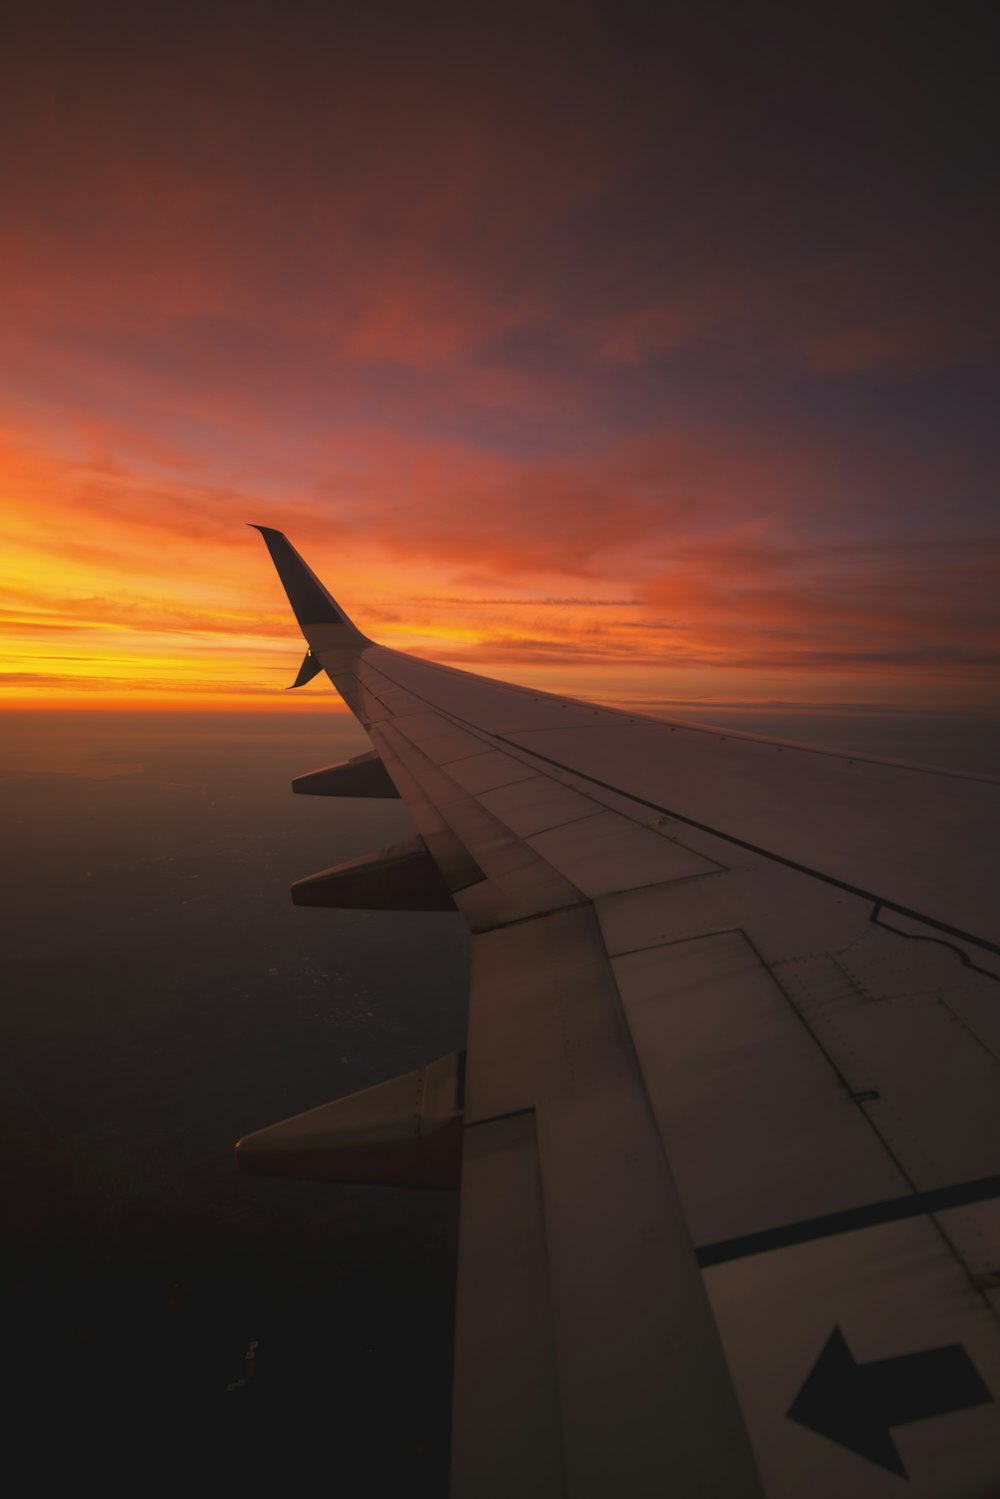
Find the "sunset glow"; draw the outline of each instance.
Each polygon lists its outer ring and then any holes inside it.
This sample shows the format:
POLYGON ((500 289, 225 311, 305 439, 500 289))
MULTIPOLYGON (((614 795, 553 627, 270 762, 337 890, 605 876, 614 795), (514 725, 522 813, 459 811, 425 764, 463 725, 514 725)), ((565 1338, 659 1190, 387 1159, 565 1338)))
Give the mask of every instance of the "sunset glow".
MULTIPOLYGON (((935 39, 914 34, 912 58, 875 37, 865 63, 830 36, 816 99, 804 101, 781 54, 747 57, 736 37, 722 59, 694 20, 665 47, 608 28, 602 8, 579 7, 570 43, 561 24, 457 11, 423 28, 406 9, 395 19, 249 6, 229 7, 183 9, 154 36, 132 11, 117 17, 114 46, 72 18, 54 33, 26 17, 13 41, 4 215, 0 520, 4 700, 11 706, 284 706, 303 646, 251 521, 283 529, 357 622, 380 643, 556 691, 659 707, 676 700, 895 703, 978 706, 995 701, 1000 638, 991 339, 997 313, 988 171, 978 172, 973 86, 966 116, 945 96, 951 134, 942 148, 918 81, 935 39)), ((319 682, 291 699, 316 704, 319 682)))

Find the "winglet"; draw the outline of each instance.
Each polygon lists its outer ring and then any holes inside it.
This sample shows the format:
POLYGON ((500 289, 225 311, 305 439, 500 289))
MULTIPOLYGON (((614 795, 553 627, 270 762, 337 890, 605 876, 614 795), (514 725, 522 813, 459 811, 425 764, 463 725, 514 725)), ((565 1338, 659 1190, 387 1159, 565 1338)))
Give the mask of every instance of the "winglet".
POLYGON ((336 624, 344 625, 357 637, 365 639, 282 532, 269 527, 248 523, 262 535, 299 625, 307 634, 307 627, 315 625, 336 624))

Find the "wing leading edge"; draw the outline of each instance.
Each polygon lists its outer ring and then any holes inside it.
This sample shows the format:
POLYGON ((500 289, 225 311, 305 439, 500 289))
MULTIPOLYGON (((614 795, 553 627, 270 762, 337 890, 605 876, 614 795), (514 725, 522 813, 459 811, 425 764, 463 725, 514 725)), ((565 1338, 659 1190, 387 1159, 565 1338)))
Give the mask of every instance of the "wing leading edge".
MULTIPOLYGON (((894 1494, 904 1474, 913 1494, 979 1499, 1000 1482, 1000 1000, 995 892, 1000 886, 1000 782, 827 753, 602 709, 435 666, 373 644, 357 630, 282 535, 260 527, 312 653, 358 718, 420 832, 408 869, 425 857, 474 933, 466 1071, 452 1484, 454 1494, 820 1496, 894 1494)), ((333 870, 323 889, 357 888, 358 874, 333 870)))

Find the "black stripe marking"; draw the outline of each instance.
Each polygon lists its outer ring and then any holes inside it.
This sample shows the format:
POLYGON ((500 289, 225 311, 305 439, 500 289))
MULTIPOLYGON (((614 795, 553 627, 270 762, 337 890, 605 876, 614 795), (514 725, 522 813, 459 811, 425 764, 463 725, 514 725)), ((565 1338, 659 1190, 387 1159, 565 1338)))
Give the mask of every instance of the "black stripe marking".
POLYGON ((463 1124, 465 1129, 470 1129, 529 1114, 534 1114, 536 1110, 534 1104, 493 1115, 467 1121, 463 1124))
POLYGON ((703 1268, 767 1251, 880 1224, 938 1212, 1000 1197, 1000 1174, 927 1191, 914 1193, 741 1236, 696 1248, 697 1263, 703 1268))

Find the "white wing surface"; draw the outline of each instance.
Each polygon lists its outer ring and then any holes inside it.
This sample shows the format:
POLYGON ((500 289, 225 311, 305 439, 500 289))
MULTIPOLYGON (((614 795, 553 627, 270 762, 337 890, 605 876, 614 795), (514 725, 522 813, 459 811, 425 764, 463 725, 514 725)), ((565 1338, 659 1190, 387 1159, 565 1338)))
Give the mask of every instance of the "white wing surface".
POLYGON ((281 534, 261 528, 311 649, 302 672, 324 669, 368 733, 381 765, 408 808, 444 887, 474 933, 464 1097, 452 1487, 456 1499, 520 1496, 842 1499, 844 1495, 986 1499, 1000 1490, 1000 781, 852 757, 602 709, 453 671, 377 646, 358 633, 281 534))

